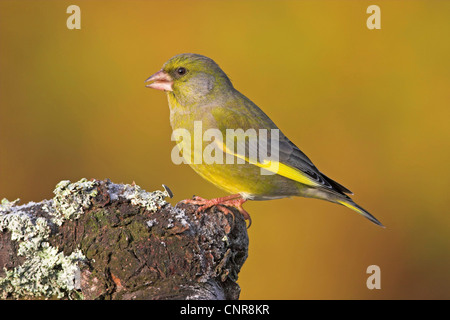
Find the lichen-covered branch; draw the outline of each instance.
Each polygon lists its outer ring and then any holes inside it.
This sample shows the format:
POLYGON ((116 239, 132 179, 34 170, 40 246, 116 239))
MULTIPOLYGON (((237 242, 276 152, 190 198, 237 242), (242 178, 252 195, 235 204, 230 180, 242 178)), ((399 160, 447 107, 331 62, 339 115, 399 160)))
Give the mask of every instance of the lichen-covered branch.
POLYGON ((18 200, 10 201, 3 199, 0 205, 0 298, 13 299, 55 298, 64 299, 238 299, 240 290, 236 282, 240 269, 247 258, 248 240, 245 221, 237 211, 233 217, 213 208, 200 215, 196 214, 196 206, 180 203, 173 207, 164 200, 171 195, 169 190, 148 192, 136 185, 116 184, 107 180, 103 181, 83 179, 77 182, 63 181, 56 186, 54 199, 19 205, 18 200))

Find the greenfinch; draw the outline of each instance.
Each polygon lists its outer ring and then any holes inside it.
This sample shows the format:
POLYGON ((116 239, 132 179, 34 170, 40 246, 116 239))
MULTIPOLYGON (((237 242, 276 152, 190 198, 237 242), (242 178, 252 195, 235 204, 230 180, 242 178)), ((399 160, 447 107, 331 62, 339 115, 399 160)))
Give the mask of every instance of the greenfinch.
POLYGON ((231 194, 225 197, 209 200, 198 197, 185 201, 201 206, 197 210, 202 211, 215 205, 226 214, 232 212, 225 207, 236 207, 243 215, 245 219, 250 219, 250 215, 243 209, 242 204, 248 200, 266 200, 297 196, 326 200, 350 208, 378 225, 383 226, 375 217, 354 202, 347 194, 353 194, 350 190, 323 174, 301 150, 283 134, 271 119, 256 105, 236 89, 224 71, 211 59, 202 55, 188 53, 177 55, 168 60, 161 69, 146 80, 146 87, 166 91, 170 110, 170 121, 174 134, 172 138, 176 141, 183 158, 198 174, 218 187, 231 194), (215 161, 205 158, 201 158, 206 155, 211 155, 215 161), (254 152, 259 146, 265 152, 254 152), (256 143, 252 143, 253 139, 260 140, 256 143))

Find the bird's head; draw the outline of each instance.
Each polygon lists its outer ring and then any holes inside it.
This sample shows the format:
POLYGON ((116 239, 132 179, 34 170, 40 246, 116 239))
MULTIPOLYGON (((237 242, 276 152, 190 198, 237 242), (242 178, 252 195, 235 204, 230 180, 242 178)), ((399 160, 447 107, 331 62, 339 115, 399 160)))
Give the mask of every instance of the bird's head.
POLYGON ((221 92, 226 92, 233 87, 228 77, 212 59, 198 54, 185 53, 177 55, 168 60, 163 66, 161 70, 154 74, 146 80, 146 87, 162 90, 174 95, 179 102, 185 104, 191 104, 206 99, 211 98, 211 95, 216 95, 221 92))

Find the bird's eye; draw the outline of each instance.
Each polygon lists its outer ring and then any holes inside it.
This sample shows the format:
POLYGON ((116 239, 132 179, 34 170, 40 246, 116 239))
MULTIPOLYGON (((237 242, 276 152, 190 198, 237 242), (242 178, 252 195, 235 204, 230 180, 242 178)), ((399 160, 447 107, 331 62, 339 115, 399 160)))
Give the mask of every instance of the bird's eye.
POLYGON ((178 75, 182 75, 186 74, 187 71, 186 68, 183 67, 179 67, 176 71, 178 75))

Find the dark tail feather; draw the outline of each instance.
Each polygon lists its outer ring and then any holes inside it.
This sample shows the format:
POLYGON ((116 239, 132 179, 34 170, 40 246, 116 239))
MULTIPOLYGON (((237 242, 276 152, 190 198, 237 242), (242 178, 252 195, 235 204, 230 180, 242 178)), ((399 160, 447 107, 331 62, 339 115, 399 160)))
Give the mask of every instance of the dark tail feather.
POLYGON ((371 221, 376 224, 384 228, 384 225, 379 221, 372 215, 364 209, 355 203, 350 199, 346 199, 344 200, 337 200, 337 202, 357 212, 371 221))
POLYGON ((337 182, 328 177, 322 173, 321 172, 322 177, 324 177, 329 183, 333 188, 335 190, 343 194, 349 194, 353 195, 353 192, 348 189, 337 182))

